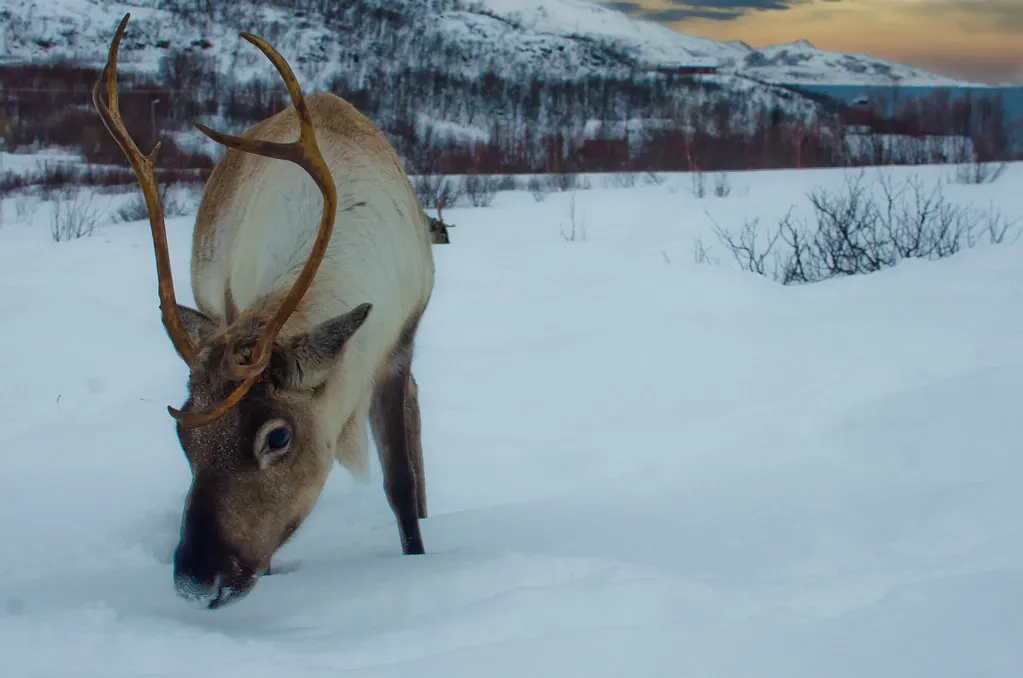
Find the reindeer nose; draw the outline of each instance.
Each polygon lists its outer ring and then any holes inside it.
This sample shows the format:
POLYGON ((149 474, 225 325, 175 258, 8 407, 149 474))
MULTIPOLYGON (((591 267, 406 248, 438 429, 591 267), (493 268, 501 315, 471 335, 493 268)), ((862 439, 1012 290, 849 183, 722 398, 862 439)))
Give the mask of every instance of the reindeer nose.
POLYGON ((191 541, 185 540, 180 543, 174 554, 174 585, 177 595, 190 602, 206 607, 218 596, 222 579, 221 564, 213 551, 197 547, 191 541))
POLYGON ((247 593, 254 584, 256 574, 244 567, 239 559, 232 555, 225 556, 223 560, 217 561, 209 558, 207 554, 199 554, 184 544, 175 551, 174 584, 177 595, 192 603, 208 609, 217 608, 247 593))
POLYGON ((231 576, 238 568, 237 561, 224 546, 223 542, 207 520, 202 520, 193 514, 186 516, 180 541, 174 553, 173 566, 174 584, 177 594, 188 601, 207 606, 218 597, 225 576, 231 576))
POLYGON ((175 572, 174 583, 176 594, 185 600, 202 608, 209 608, 219 597, 221 588, 220 584, 221 576, 217 574, 208 586, 186 575, 175 572))
POLYGON ((239 558, 224 547, 221 541, 210 538, 201 530, 187 531, 174 553, 174 585, 177 595, 189 602, 206 609, 215 609, 240 599, 247 595, 255 585, 258 575, 256 571, 245 566, 239 558))

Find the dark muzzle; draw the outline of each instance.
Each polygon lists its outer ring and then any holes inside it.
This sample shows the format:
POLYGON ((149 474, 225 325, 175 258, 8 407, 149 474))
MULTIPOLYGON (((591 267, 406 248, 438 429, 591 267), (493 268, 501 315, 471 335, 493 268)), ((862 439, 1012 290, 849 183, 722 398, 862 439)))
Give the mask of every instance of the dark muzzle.
POLYGON ((190 602, 209 609, 215 609, 239 600, 252 590, 258 578, 258 571, 244 565, 238 556, 225 546, 225 542, 210 526, 210 522, 186 518, 181 539, 174 553, 173 571, 175 592, 190 602))

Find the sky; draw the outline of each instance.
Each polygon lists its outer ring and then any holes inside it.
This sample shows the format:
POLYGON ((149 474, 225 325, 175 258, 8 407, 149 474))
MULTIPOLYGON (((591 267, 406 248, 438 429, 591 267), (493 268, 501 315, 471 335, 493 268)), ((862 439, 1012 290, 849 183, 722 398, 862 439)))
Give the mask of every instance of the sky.
POLYGON ((742 40, 754 47, 806 39, 821 49, 863 54, 916 66, 934 73, 981 82, 1023 82, 1023 0, 634 0, 628 1, 594 0, 641 18, 657 21, 687 34, 719 40, 742 40))

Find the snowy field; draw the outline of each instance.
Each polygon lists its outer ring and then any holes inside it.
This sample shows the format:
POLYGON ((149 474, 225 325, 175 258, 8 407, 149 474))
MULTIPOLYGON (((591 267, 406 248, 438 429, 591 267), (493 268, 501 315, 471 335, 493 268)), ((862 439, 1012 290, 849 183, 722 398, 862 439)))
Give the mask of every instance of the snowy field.
MULTIPOLYGON (((183 402, 187 373, 160 324, 149 224, 105 222, 91 238, 51 243, 48 204, 7 196, 0 232, 0 350, 4 388, 0 392, 0 677, 13 678, 372 676, 393 677, 1019 678, 1023 670, 1023 418, 1023 243, 979 246, 939 261, 910 261, 878 273, 792 287, 740 270, 713 235, 713 222, 735 230, 753 216, 773 224, 794 204, 803 213, 811 186, 842 186, 842 171, 733 174, 729 197, 694 198, 683 175, 661 183, 554 194, 539 202, 526 191, 500 193, 490 208, 448 208, 452 245, 436 246, 437 286, 416 350, 431 517, 422 523, 427 556, 403 557, 377 469, 366 486, 337 468, 311 518, 274 561, 283 574, 263 578, 247 599, 218 611, 195 610, 173 594, 170 562, 190 474, 165 405, 183 402), (573 197, 578 238, 567 238, 573 197), (711 250, 696 262, 694 238, 711 250)), ((1023 218, 1023 164, 1016 164, 992 185, 947 185, 946 196, 1023 218)), ((178 298, 191 305, 188 250, 193 213, 168 220, 178 298)), ((890 169, 936 182, 949 168, 890 169)))

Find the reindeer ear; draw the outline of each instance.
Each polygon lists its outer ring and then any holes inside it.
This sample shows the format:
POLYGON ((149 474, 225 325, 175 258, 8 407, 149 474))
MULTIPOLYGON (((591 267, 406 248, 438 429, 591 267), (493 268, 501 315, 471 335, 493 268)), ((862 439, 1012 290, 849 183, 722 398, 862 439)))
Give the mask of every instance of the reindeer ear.
POLYGON ((189 307, 178 304, 177 311, 185 330, 193 342, 198 344, 207 336, 215 331, 216 327, 216 323, 200 311, 189 307))
POLYGON ((363 325, 373 306, 369 303, 364 303, 350 311, 322 323, 307 333, 291 339, 280 351, 271 366, 274 379, 280 384, 295 387, 317 383, 322 379, 323 374, 341 355, 345 346, 358 329, 363 325))

